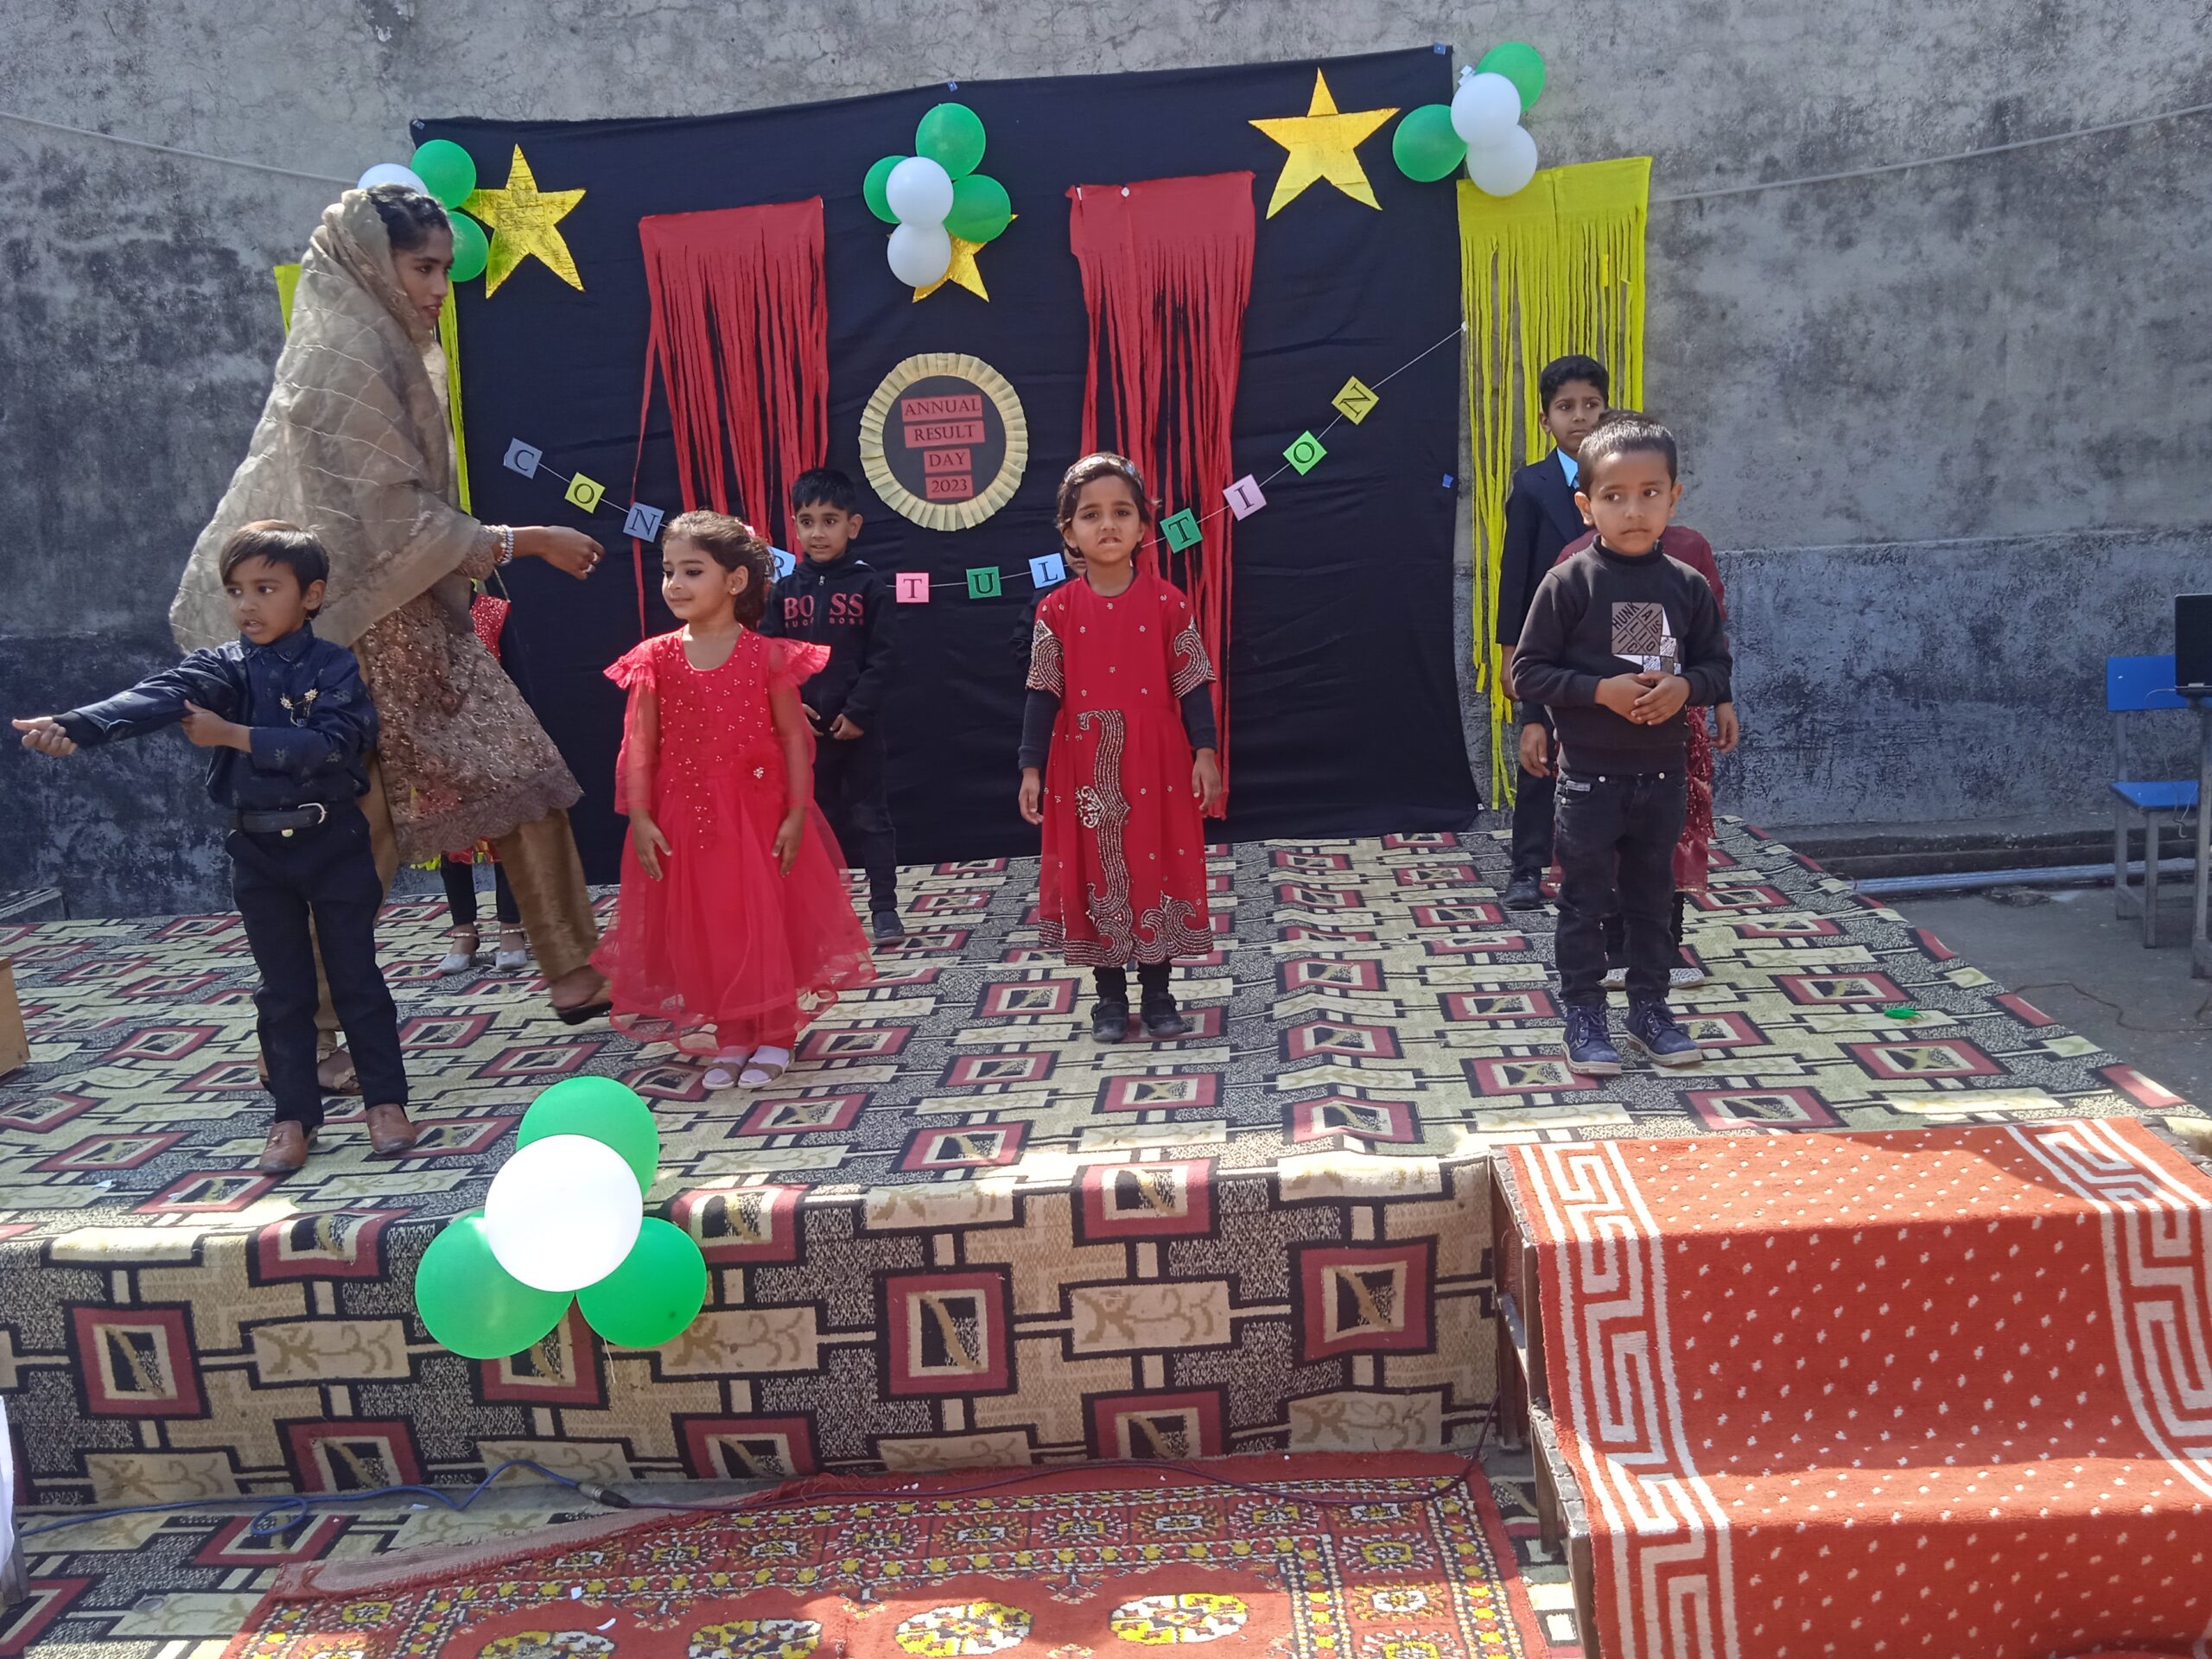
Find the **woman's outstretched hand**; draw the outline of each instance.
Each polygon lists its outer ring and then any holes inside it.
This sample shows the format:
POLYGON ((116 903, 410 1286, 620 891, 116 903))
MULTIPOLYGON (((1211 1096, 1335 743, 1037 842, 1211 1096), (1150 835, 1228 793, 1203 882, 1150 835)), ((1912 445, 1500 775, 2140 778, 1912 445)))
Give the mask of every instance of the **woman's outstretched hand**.
POLYGON ((581 531, 566 526, 537 526, 516 529, 518 556, 538 557, 579 581, 592 575, 604 553, 600 543, 581 531))

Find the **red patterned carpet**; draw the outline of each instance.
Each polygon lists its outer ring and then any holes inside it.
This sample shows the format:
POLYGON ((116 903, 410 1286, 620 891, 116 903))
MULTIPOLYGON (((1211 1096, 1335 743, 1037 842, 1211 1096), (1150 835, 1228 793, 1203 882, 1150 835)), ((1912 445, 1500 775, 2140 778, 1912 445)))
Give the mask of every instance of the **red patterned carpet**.
POLYGON ((2114 1119, 1896 1132, 1519 1147, 1505 1154, 1541 1273, 1543 1357, 1561 1446, 1584 1495, 1594 1547, 1596 1648, 1609 1659, 1911 1656, 2028 1659, 2121 1646, 2212 1653, 2212 1177, 2139 1122, 2114 1119))
POLYGON ((883 1653, 944 1659, 1007 1652, 1062 1659, 1188 1643, 1282 1659, 1498 1659, 1547 1652, 1485 1481, 1454 1458, 1242 1459, 1210 1465, 1212 1478, 1167 1469, 813 1482, 803 1496, 752 1510, 646 1520, 476 1552, 428 1551, 365 1561, 331 1560, 287 1571, 229 1651, 231 1659, 741 1659, 883 1653))

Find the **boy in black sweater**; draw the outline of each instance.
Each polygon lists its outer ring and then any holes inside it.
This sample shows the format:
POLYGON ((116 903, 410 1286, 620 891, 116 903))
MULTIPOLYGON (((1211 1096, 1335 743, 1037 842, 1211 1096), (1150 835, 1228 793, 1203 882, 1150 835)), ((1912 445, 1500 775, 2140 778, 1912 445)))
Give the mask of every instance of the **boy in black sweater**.
POLYGON ((849 551, 862 524, 858 488, 842 472, 821 467, 804 474, 792 486, 791 503, 798 563, 773 587, 760 626, 762 633, 830 645, 830 663, 801 688, 803 710, 817 734, 814 795, 844 850, 868 874, 874 938, 887 944, 906 936, 896 899, 896 843, 888 810, 885 744, 880 721, 893 672, 893 585, 887 576, 849 551))
MULTIPOLYGON (((1532 597, 1566 545, 1581 537, 1586 528, 1574 499, 1582 442, 1605 414, 1610 380, 1604 365, 1586 355, 1569 355, 1548 363, 1538 378, 1542 424, 1556 446, 1555 452, 1516 471, 1504 508, 1496 639, 1507 650, 1507 694, 1515 695, 1512 658, 1532 597)), ((1552 855, 1554 800, 1550 734, 1541 708, 1523 700, 1518 711, 1522 725, 1512 818, 1510 880, 1503 900, 1508 909, 1527 911, 1542 908, 1541 878, 1552 855)))
POLYGON ((265 1084, 275 1099, 275 1116, 258 1166, 265 1173, 285 1175, 302 1168, 322 1120, 322 1091, 316 1076, 316 945, 368 1104, 364 1116, 374 1153, 390 1157, 415 1145, 395 1005, 376 963, 374 932, 385 891, 358 798, 368 790, 367 760, 378 738, 378 719, 351 652, 315 636, 311 620, 325 594, 327 554, 311 533, 273 519, 244 524, 225 544, 218 567, 242 637, 219 648, 202 650, 108 700, 56 715, 13 721, 25 747, 54 757, 179 725, 194 745, 213 750, 206 786, 227 818, 234 893, 261 982, 256 995, 265 1084))
POLYGON ((1639 416, 1617 416, 1583 441, 1577 502, 1597 533, 1593 545, 1554 568, 1539 586, 1521 633, 1515 668, 1520 695, 1548 709, 1560 741, 1555 847, 1562 874, 1556 944, 1568 1062, 1584 1076, 1618 1075, 1623 1063, 1610 1038, 1603 982, 1607 965, 1602 919, 1615 910, 1625 918, 1630 1039, 1660 1066, 1696 1066, 1704 1057, 1665 1004, 1675 951, 1670 923, 1673 853, 1685 819, 1688 730, 1683 709, 1730 701, 1731 651, 1712 589, 1697 572, 1659 551, 1658 543, 1681 494, 1675 441, 1664 427, 1639 416))

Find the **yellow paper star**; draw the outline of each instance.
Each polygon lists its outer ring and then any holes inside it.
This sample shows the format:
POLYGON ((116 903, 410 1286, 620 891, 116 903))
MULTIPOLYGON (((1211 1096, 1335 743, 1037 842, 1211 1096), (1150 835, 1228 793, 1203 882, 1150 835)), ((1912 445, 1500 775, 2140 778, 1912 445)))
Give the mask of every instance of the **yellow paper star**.
POLYGON ((557 225, 587 194, 582 189, 541 192, 520 147, 516 145, 505 188, 499 189, 477 188, 461 206, 463 211, 483 221, 492 232, 484 278, 487 299, 525 257, 535 255, 561 278, 581 291, 584 286, 573 257, 557 225))
POLYGON ((1389 108, 1340 114, 1321 72, 1317 70, 1315 86, 1307 113, 1303 116, 1252 120, 1251 124, 1289 152, 1266 212, 1269 219, 1317 181, 1326 181, 1355 200, 1380 208, 1356 152, 1357 146, 1376 132, 1398 110, 1389 108))
MULTIPOLYGON (((952 251, 951 258, 945 275, 931 285, 914 289, 914 302, 918 303, 950 283, 969 291, 988 302, 989 297, 976 261, 976 255, 985 245, 952 235, 950 238, 952 251)), ((1009 222, 1019 218, 1019 214, 1011 216, 1009 222)))

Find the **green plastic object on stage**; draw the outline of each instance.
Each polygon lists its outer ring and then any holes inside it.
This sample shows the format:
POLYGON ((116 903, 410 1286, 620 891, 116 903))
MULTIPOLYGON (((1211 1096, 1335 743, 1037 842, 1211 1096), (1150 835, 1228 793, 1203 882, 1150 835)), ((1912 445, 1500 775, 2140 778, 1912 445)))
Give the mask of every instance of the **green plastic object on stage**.
POLYGON ((459 208, 476 189, 478 179, 474 159, 459 144, 446 139, 431 139, 418 147, 409 164, 433 196, 449 210, 459 208))
POLYGON ((473 218, 455 213, 449 215, 454 241, 454 260, 448 274, 451 282, 467 282, 481 275, 488 260, 488 241, 480 226, 473 218))
POLYGON ((1013 217, 1012 203, 1001 182, 988 175, 975 174, 956 180, 953 188, 953 205, 944 223, 950 235, 974 243, 988 243, 1004 232, 1013 217))
POLYGON ((869 168, 863 182, 864 200, 871 213, 881 221, 890 224, 899 222, 888 204, 887 188, 889 175, 898 164, 909 158, 901 155, 885 156, 869 168))
POLYGON ((938 162, 956 181, 971 173, 979 166, 986 149, 986 134, 981 119, 966 105, 948 101, 932 107, 918 122, 915 139, 916 153, 938 162))
POLYGON ((707 1267, 698 1244, 686 1231, 661 1218, 647 1217, 632 1251, 610 1275, 577 1294, 577 1302, 592 1329, 610 1344, 626 1348, 656 1348, 680 1335, 696 1319, 704 1304, 708 1283, 707 1267))
POLYGON ((1532 46, 1516 41, 1502 43, 1491 48, 1477 63, 1478 73, 1496 73, 1512 81, 1520 94, 1523 112, 1534 105, 1544 89, 1547 72, 1543 58, 1532 46))
POLYGON ((475 1360, 502 1358, 524 1351, 542 1339, 561 1321, 572 1299, 569 1294, 538 1290, 522 1283, 499 1264, 491 1249, 480 1209, 454 1219, 434 1238, 417 1265, 415 1284, 416 1307, 432 1338, 455 1354, 475 1360))
POLYGON ((661 1144, 652 1111, 639 1096, 615 1078, 579 1076, 556 1084, 543 1092, 525 1113, 517 1133, 517 1149, 555 1135, 575 1135, 601 1141, 620 1154, 636 1174, 641 1196, 649 1190, 658 1173, 661 1144))
POLYGON ((1454 130, 1448 105, 1433 104, 1414 107, 1401 120, 1392 137, 1392 156, 1402 172, 1418 181, 1432 182, 1444 178, 1458 168, 1465 158, 1467 147, 1454 130))

